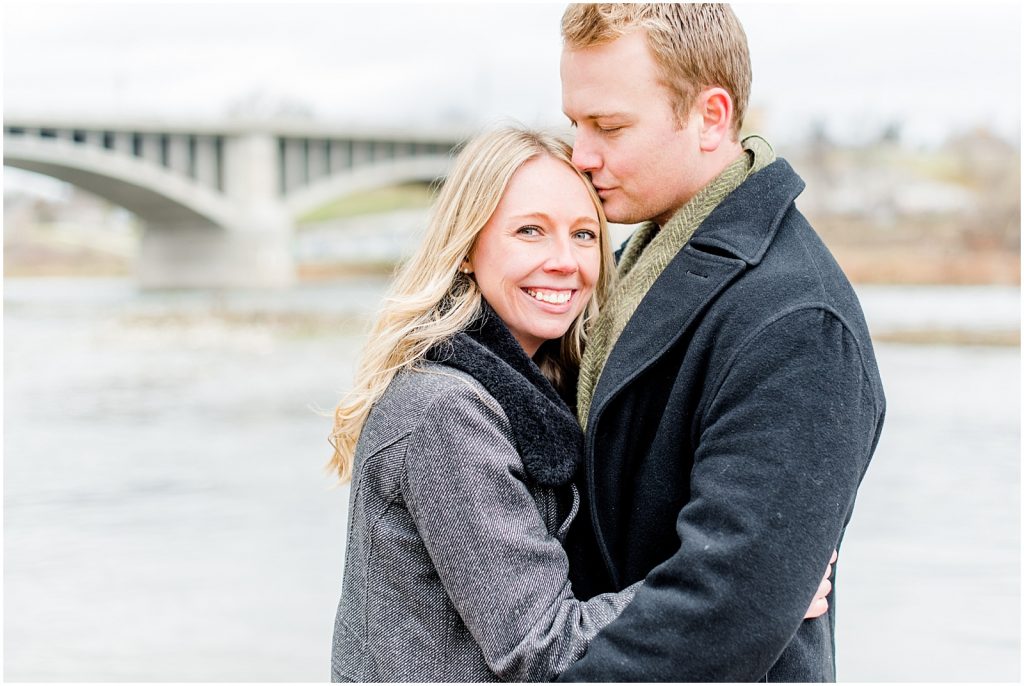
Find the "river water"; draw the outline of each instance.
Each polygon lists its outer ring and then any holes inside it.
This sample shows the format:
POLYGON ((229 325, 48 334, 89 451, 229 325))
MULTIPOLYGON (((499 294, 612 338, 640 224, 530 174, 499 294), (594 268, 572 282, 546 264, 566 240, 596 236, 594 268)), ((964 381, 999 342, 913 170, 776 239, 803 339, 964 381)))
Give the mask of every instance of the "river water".
MULTIPOLYGON (((347 489, 335 489, 326 473, 328 412, 349 382, 367 320, 379 302, 385 282, 372 278, 300 287, 281 293, 141 293, 125 280, 8 279, 4 286, 4 677, 14 681, 319 681, 328 679, 331 629, 340 585, 347 489)), ((1017 681, 1020 673, 1020 348, 882 345, 876 349, 889 403, 885 432, 864 483, 837 570, 839 679, 857 681, 1017 681)), ((1019 329, 1019 289, 864 289, 861 297, 875 330, 921 325, 1019 329)))

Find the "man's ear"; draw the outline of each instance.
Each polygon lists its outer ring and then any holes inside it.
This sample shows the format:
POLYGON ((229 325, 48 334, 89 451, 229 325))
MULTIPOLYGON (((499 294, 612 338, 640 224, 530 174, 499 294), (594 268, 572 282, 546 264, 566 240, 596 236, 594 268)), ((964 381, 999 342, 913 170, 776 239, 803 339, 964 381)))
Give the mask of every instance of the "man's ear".
POLYGON ((720 87, 712 87, 699 92, 695 105, 695 109, 698 116, 701 150, 705 152, 714 152, 723 143, 731 140, 731 130, 734 111, 731 97, 727 91, 720 87))

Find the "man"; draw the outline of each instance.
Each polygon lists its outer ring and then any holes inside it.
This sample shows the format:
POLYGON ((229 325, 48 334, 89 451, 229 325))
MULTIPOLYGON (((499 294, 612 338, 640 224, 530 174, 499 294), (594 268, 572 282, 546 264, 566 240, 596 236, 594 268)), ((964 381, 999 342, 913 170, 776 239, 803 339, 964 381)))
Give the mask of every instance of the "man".
POLYGON ((702 681, 834 681, 834 598, 825 617, 801 621, 833 548, 838 549, 883 422, 885 402, 868 332, 856 295, 831 255, 793 203, 805 184, 762 138, 738 139, 752 80, 746 38, 728 5, 660 5, 572 5, 563 16, 562 107, 576 129, 574 163, 592 178, 611 222, 647 222, 634 233, 619 257, 620 281, 592 331, 580 372, 578 410, 586 433, 584 513, 569 546, 577 596, 586 597, 646 579, 634 602, 594 641, 584 658, 562 676, 565 680, 702 681))

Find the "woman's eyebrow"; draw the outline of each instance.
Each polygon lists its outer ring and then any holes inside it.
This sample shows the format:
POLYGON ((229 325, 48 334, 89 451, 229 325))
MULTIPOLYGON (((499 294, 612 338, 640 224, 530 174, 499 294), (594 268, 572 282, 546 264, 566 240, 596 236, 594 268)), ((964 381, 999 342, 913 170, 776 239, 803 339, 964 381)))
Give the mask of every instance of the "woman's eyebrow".
POLYGON ((510 220, 546 219, 550 219, 550 216, 546 213, 539 211, 530 212, 512 215, 508 216, 510 220))

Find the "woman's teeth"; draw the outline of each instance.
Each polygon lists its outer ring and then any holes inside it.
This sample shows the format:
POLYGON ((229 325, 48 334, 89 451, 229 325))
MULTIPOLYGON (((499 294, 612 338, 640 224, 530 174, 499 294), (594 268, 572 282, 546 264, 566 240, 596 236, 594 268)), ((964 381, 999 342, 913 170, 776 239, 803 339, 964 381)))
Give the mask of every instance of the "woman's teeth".
POLYGON ((525 292, 535 299, 552 304, 563 304, 569 301, 572 295, 572 291, 556 291, 536 290, 526 288, 525 292))

